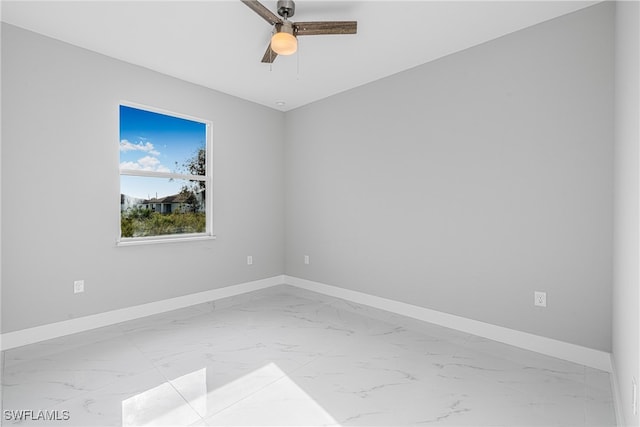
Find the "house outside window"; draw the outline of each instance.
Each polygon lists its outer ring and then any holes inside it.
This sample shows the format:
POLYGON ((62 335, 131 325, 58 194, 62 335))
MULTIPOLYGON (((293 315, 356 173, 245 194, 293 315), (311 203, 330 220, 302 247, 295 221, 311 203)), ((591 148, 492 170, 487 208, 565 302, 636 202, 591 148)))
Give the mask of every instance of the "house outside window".
POLYGON ((150 243, 207 238, 212 238, 212 192, 211 152, 212 126, 210 121, 123 102, 119 107, 120 127, 119 147, 120 157, 119 169, 120 175, 120 232, 117 244, 150 243))

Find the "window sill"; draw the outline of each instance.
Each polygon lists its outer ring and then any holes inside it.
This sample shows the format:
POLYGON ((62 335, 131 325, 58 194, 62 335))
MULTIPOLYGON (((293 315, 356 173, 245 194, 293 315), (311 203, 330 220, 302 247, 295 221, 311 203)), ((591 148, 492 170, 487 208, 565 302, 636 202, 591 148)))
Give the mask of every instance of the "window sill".
POLYGON ((142 238, 127 238, 116 241, 116 246, 131 246, 155 244, 174 243, 209 240, 216 240, 216 235, 192 234, 187 235, 175 236, 176 235, 168 236, 157 236, 142 238))

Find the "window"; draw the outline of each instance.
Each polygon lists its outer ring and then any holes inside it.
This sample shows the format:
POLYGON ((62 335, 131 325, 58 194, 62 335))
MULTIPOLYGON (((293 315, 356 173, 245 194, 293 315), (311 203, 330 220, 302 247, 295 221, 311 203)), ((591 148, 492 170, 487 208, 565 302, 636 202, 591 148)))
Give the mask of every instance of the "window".
POLYGON ((132 105, 120 104, 120 136, 119 141, 120 163, 120 232, 119 243, 146 243, 212 237, 211 218, 211 123, 207 121, 132 105))

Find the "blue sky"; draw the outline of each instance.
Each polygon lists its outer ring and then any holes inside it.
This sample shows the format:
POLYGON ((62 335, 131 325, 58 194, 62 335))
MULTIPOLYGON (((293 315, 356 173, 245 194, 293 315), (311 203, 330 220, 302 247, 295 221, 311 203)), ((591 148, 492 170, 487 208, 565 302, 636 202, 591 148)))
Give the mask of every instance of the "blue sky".
MULTIPOLYGON (((206 125, 203 123, 121 105, 120 110, 120 169, 139 170, 174 173, 187 173, 182 167, 185 161, 194 156, 198 149, 206 145, 206 125)), ((158 197, 175 194, 181 190, 182 182, 171 182, 166 178, 145 178, 121 176, 121 193, 141 198, 155 197, 157 192, 158 197)))

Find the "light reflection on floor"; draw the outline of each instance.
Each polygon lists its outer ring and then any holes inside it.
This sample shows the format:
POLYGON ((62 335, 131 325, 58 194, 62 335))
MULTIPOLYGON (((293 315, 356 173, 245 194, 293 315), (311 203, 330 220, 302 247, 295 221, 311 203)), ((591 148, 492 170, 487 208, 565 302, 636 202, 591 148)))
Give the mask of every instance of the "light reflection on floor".
POLYGON ((318 425, 339 426, 336 420, 290 378, 274 363, 270 363, 250 373, 213 390, 207 390, 206 368, 197 370, 145 391, 122 401, 122 426, 155 426, 178 425, 185 420, 184 416, 191 408, 203 417, 209 414, 207 406, 208 400, 229 402, 231 404, 209 419, 208 425, 244 426, 249 425, 318 425), (257 377, 266 377, 273 378, 273 382, 247 396, 247 384, 252 384, 257 377), (177 407, 167 407, 167 400, 163 397, 175 394, 174 387, 187 402, 177 407), (278 404, 285 401, 287 405, 278 404))

